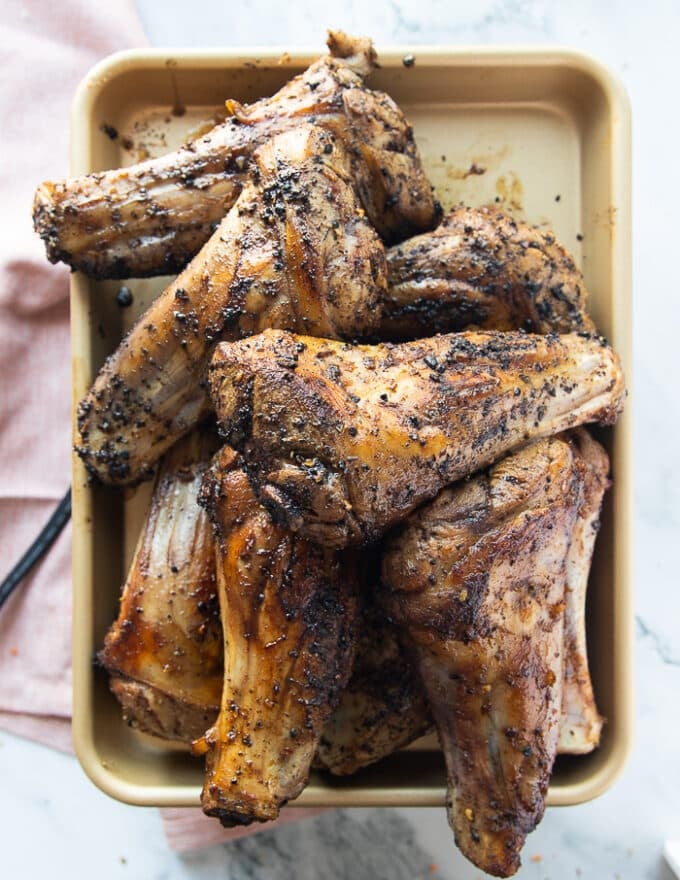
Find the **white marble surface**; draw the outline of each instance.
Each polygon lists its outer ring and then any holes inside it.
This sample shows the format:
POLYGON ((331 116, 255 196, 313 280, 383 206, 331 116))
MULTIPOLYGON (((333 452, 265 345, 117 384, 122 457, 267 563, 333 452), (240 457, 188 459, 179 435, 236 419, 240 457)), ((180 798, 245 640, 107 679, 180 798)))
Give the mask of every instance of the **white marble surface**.
MULTIPOLYGON (((551 809, 525 848, 525 866, 517 876, 534 880, 572 878, 671 878, 661 856, 664 838, 680 838, 680 491, 680 476, 675 457, 680 421, 677 362, 680 346, 673 340, 680 322, 680 308, 674 260, 677 251, 675 213, 680 186, 677 156, 680 128, 677 111, 677 48, 680 37, 680 7, 676 0, 654 0, 636 5, 625 0, 573 1, 552 4, 533 0, 377 0, 285 3, 262 0, 138 0, 140 13, 152 44, 174 46, 275 44, 317 46, 329 23, 374 36, 378 44, 439 42, 459 44, 547 43, 576 47, 597 55, 622 77, 631 95, 634 123, 635 409, 636 439, 636 612, 637 724, 635 750, 622 779, 599 801, 573 808, 551 809)), ((431 877, 466 880, 483 876, 456 854, 442 810, 344 810, 227 847, 218 847, 181 857, 167 851, 157 811, 126 807, 107 798, 91 785, 73 759, 0 733, 0 834, 3 878, 112 878, 214 878, 276 880, 351 877, 355 880, 395 880, 431 877)))

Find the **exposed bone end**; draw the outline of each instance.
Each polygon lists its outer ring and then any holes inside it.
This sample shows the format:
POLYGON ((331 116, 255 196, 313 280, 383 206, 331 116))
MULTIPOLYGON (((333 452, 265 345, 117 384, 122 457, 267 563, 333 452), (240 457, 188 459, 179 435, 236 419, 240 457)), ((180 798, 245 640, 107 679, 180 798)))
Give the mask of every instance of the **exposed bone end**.
POLYGON ((45 245, 47 258, 52 263, 68 260, 69 255, 61 249, 59 232, 57 226, 56 195, 60 189, 63 193, 63 185, 47 181, 40 184, 36 190, 34 197, 32 214, 34 230, 39 234, 45 245))
POLYGON ((561 336, 545 336, 548 346, 556 344, 569 347, 565 351, 571 358, 570 372, 564 376, 569 381, 574 381, 578 397, 573 394, 565 395, 555 411, 555 418, 550 427, 550 431, 543 434, 560 432, 588 423, 614 425, 622 412, 627 394, 624 375, 620 358, 603 337, 572 333, 561 336))
POLYGON ((511 828, 498 830, 491 834, 483 830, 476 831, 474 821, 466 817, 464 821, 468 827, 463 831, 457 812, 454 818, 454 808, 450 803, 446 806, 449 824, 453 831, 456 845, 465 857, 488 874, 498 877, 509 877, 515 874, 521 865, 520 853, 527 836, 511 828))
POLYGON ((266 822, 276 820, 281 808, 291 797, 297 797, 306 784, 315 744, 311 740, 302 761, 294 760, 292 770, 306 766, 306 773, 291 774, 288 769, 282 770, 279 777, 273 776, 252 750, 253 759, 244 765, 238 753, 243 751, 242 740, 224 727, 224 719, 221 715, 214 726, 192 745, 192 752, 198 756, 206 755, 206 773, 201 799, 204 814, 218 818, 224 827, 249 825, 255 822, 266 822), (285 794, 276 781, 282 781, 284 787, 295 775, 299 775, 298 784, 289 788, 285 794))
POLYGON ((583 705, 580 712, 574 715, 562 715, 558 744, 558 754, 573 754, 580 755, 592 753, 599 745, 604 721, 594 705, 583 705))
POLYGON ((362 37, 354 37, 340 30, 329 30, 326 42, 331 56, 338 59, 343 59, 348 67, 361 76, 367 76, 377 65, 377 53, 370 38, 362 37))
POLYGON ((591 337, 597 340, 606 351, 605 357, 609 373, 610 381, 605 393, 609 395, 610 403, 604 406, 596 419, 599 424, 606 425, 614 425, 623 411, 627 391, 620 356, 611 348, 603 337, 591 337))
POLYGON ((223 743, 215 742, 213 728, 200 740, 194 744, 194 753, 199 755, 204 743, 208 743, 205 783, 201 795, 202 810, 206 815, 218 818, 224 827, 245 826, 257 822, 273 821, 278 817, 281 803, 264 783, 252 777, 245 787, 235 776, 231 781, 224 777, 221 766, 225 760, 223 743))

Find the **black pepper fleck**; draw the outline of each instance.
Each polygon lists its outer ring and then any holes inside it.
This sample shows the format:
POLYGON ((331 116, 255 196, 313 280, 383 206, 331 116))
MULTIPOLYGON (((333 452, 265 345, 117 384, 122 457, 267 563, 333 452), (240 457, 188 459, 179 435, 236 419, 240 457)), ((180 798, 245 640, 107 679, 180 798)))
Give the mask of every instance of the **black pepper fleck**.
POLYGON ((116 297, 116 302, 119 307, 126 308, 130 306, 133 302, 133 294, 127 286, 121 286, 118 291, 116 297))
POLYGON ((116 140, 118 137, 118 132, 116 128, 108 123, 104 122, 100 126, 100 130, 105 134, 112 140, 116 140))

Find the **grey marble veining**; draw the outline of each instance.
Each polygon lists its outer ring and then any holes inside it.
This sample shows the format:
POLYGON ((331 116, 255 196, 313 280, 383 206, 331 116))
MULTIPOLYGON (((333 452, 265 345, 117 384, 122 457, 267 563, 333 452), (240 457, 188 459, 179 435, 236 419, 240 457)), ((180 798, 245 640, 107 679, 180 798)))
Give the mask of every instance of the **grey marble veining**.
POLYGON ((442 875, 433 867, 431 859, 418 841, 414 825, 395 810, 383 809, 361 811, 339 810, 326 813, 313 820, 287 826, 279 830, 238 841, 225 849, 229 880, 337 880, 369 880, 384 876, 394 880, 415 880, 426 877, 432 880, 442 880, 442 875), (323 861, 317 857, 323 853, 323 861))
MULTIPOLYGON (((673 266, 677 243, 676 205, 680 189, 680 123, 677 117, 677 46, 680 35, 680 8, 675 0, 658 0, 634 5, 626 0, 574 1, 559 4, 532 0, 376 0, 277 2, 230 0, 137 0, 142 19, 152 44, 172 46, 262 45, 319 46, 328 25, 373 35, 379 45, 439 43, 467 44, 560 43, 595 54, 622 77, 631 95, 634 129, 635 382, 632 389, 636 440, 636 741, 624 778, 593 804, 550 810, 527 844, 519 877, 528 880, 642 880, 670 880, 660 854, 665 837, 680 839, 680 479, 676 462, 680 422, 677 327, 680 323, 680 300, 673 266)), ((483 876, 456 853, 442 810, 342 810, 224 847, 217 847, 179 857, 166 849, 157 811, 130 808, 104 797, 84 776, 73 759, 0 733, 0 836, 3 846, 0 876, 30 878, 39 876, 99 878, 275 880, 420 880, 476 880, 483 876)))

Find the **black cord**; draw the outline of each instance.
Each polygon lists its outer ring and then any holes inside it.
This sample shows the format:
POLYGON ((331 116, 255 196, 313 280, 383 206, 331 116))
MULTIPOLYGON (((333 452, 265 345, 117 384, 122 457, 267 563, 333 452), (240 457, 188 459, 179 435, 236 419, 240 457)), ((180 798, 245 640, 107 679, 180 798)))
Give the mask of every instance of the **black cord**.
POLYGON ((42 557, 46 554, 70 518, 71 514, 71 488, 60 502, 47 523, 30 547, 2 582, 0 586, 0 609, 15 589, 42 557))

